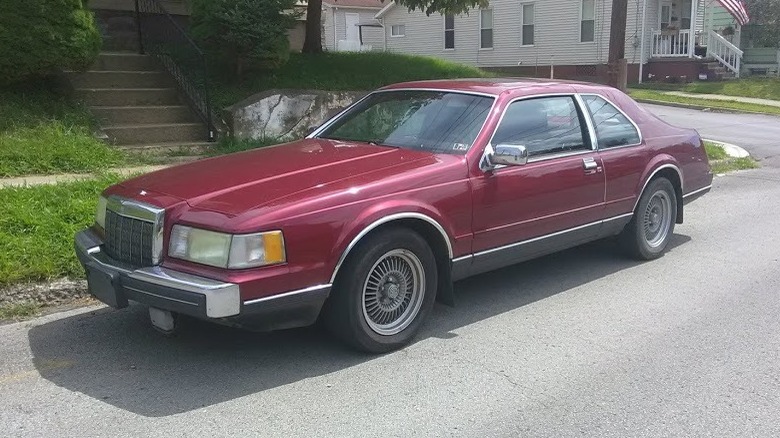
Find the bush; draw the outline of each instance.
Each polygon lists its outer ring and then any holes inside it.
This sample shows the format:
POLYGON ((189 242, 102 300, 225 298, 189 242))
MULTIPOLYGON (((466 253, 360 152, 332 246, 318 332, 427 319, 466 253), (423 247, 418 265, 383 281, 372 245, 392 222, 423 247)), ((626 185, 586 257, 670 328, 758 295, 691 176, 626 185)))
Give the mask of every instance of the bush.
POLYGON ((289 56, 288 30, 295 24, 296 15, 293 11, 296 0, 195 0, 193 4, 191 32, 195 38, 209 53, 210 57, 231 65, 236 76, 241 78, 248 69, 275 67, 285 62, 289 56))
POLYGON ((12 83, 33 76, 43 76, 60 68, 65 69, 82 70, 89 66, 95 59, 100 49, 101 39, 91 11, 86 10, 81 0, 0 0, 0 82, 12 83))

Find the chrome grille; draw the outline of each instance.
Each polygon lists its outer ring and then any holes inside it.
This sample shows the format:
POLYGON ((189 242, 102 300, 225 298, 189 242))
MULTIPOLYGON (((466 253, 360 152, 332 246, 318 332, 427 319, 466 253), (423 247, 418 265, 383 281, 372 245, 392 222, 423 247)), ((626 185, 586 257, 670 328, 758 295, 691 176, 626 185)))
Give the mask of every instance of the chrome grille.
POLYGON ((106 253, 114 259, 135 266, 153 266, 152 242, 155 224, 137 219, 121 216, 113 211, 107 210, 105 220, 105 245, 106 253))
POLYGON ((162 249, 162 230, 164 214, 164 210, 153 206, 128 199, 117 197, 109 197, 106 208, 104 250, 107 255, 117 261, 136 267, 144 267, 156 265, 161 261, 162 249))

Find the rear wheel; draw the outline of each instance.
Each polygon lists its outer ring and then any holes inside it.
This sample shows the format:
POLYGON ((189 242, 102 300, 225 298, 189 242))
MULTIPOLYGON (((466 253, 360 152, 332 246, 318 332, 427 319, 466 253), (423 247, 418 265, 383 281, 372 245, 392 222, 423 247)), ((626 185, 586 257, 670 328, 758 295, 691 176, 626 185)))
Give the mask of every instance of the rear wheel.
POLYGON ((402 347, 414 337, 433 305, 437 286, 437 270, 433 252, 425 240, 415 232, 400 227, 383 230, 371 235, 353 249, 345 264, 341 268, 331 296, 325 308, 324 321, 332 333, 357 349, 373 353, 382 353, 402 347))
POLYGON ((641 196, 633 217, 622 233, 621 238, 623 245, 633 257, 643 260, 650 260, 660 257, 665 250, 673 234, 677 212, 677 202, 676 193, 671 182, 665 178, 657 178, 650 182, 641 196))

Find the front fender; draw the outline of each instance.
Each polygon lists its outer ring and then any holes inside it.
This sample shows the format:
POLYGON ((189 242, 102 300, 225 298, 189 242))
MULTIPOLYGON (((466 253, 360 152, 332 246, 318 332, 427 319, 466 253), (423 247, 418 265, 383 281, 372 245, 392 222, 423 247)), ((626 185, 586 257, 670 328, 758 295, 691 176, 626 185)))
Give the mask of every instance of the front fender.
POLYGON ((447 245, 448 258, 453 259, 453 232, 452 227, 441 213, 433 207, 411 200, 399 200, 395 199, 372 205, 364 210, 351 221, 344 226, 335 244, 329 260, 336 260, 329 267, 332 271, 330 282, 334 282, 339 269, 346 259, 352 249, 373 230, 396 221, 412 219, 426 222, 438 230, 447 245))

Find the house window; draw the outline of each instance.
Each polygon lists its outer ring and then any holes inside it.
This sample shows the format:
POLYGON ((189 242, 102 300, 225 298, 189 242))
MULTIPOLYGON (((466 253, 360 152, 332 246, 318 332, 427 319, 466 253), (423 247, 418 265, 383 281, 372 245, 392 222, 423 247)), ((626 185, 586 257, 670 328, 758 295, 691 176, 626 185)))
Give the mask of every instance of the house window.
POLYGON ((405 36, 405 25, 401 24, 399 25, 392 25, 391 28, 391 37, 401 37, 405 36))
POLYGON ((481 9, 480 12, 480 49, 488 49, 493 48, 493 9, 481 9))
POLYGON ((534 4, 522 4, 522 16, 521 45, 534 45, 534 15, 535 10, 534 8, 534 4))
POLYGON ((660 26, 661 30, 666 30, 671 23, 671 15, 672 11, 671 7, 671 3, 666 3, 661 5, 660 14, 660 26))
POLYGON ((582 0, 581 9, 580 36, 580 42, 593 42, 595 38, 595 0, 582 0))
POLYGON ((454 15, 444 15, 444 49, 455 49, 455 44, 454 15))
POLYGON ((681 29, 691 29, 691 13, 692 5, 690 1, 682 1, 681 20, 681 29))

